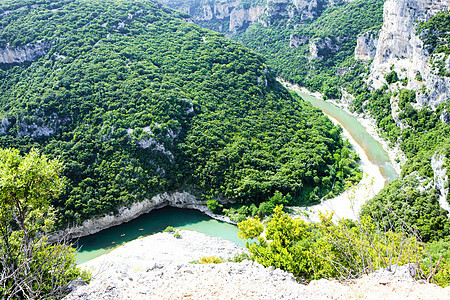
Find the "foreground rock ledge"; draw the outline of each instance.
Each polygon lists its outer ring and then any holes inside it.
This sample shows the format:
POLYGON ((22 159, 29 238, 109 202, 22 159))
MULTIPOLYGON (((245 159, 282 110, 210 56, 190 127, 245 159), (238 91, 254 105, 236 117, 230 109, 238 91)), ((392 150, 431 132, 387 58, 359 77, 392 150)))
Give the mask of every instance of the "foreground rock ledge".
POLYGON ((168 233, 160 233, 133 241, 107 254, 86 263, 82 267, 92 270, 94 278, 89 285, 79 287, 64 299, 450 299, 450 291, 431 284, 421 284, 404 275, 393 274, 386 271, 377 273, 347 284, 326 280, 313 281, 307 286, 297 283, 291 274, 278 269, 264 267, 251 261, 203 265, 188 263, 204 256, 214 256, 226 259, 246 250, 228 241, 215 237, 211 237, 200 233, 182 230, 180 231, 182 238, 178 239, 168 233))

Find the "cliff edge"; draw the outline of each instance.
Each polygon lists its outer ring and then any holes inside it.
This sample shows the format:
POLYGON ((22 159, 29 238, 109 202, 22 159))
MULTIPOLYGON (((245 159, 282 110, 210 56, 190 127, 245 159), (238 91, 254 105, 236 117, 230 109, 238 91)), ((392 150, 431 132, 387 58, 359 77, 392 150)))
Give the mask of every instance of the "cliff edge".
POLYGON ((450 290, 431 284, 420 283, 413 280, 404 267, 398 268, 395 273, 383 270, 354 281, 344 283, 324 279, 312 282, 308 285, 297 283, 292 274, 275 268, 267 268, 248 260, 238 263, 228 262, 217 264, 197 264, 189 263, 205 256, 221 257, 225 260, 245 250, 228 241, 198 233, 183 230, 179 239, 168 233, 160 233, 133 241, 105 255, 88 262, 82 266, 93 271, 94 278, 89 285, 80 286, 64 299, 72 299, 450 299, 450 290))

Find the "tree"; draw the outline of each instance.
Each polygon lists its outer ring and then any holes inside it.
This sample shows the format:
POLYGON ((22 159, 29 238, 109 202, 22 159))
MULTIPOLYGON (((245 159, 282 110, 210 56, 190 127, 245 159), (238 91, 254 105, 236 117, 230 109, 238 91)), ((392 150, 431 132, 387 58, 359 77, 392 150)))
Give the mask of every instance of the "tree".
POLYGON ((281 205, 275 207, 273 215, 265 229, 258 217, 254 219, 251 218, 238 224, 239 231, 239 237, 243 239, 257 239, 257 241, 246 242, 246 246, 249 250, 252 259, 265 266, 273 266, 287 271, 292 273, 297 277, 304 279, 310 279, 313 275, 311 260, 312 255, 309 250, 308 240, 310 237, 309 225, 302 220, 298 219, 292 219, 288 214, 283 212, 281 205))
POLYGON ((35 299, 58 298, 64 295, 69 284, 76 279, 87 279, 87 275, 76 268, 75 261, 75 249, 61 242, 55 243, 49 243, 48 234, 53 226, 55 215, 50 205, 50 200, 58 196, 64 188, 65 181, 60 175, 64 166, 57 160, 50 160, 36 150, 32 150, 22 157, 17 149, 0 149, 0 237, 1 241, 0 250, 0 296, 4 299, 17 299, 28 298, 35 299))

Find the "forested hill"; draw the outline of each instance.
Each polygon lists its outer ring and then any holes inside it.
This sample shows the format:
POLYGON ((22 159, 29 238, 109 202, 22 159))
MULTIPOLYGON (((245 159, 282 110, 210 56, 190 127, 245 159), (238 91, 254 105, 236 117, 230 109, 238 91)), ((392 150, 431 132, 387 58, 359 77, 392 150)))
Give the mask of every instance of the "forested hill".
POLYGON ((340 130, 319 112, 289 93, 277 83, 261 56, 220 35, 186 21, 187 15, 169 10, 152 1, 86 0, 25 0, 21 1, 1 1, 0 9, 0 147, 17 147, 24 153, 35 146, 51 157, 60 157, 66 166, 67 190, 54 204, 60 215, 60 225, 108 213, 161 192, 187 189, 206 200, 214 197, 259 204, 278 191, 292 197, 292 203, 316 202, 320 197, 342 190, 345 180, 358 180, 353 155, 340 138, 340 130))

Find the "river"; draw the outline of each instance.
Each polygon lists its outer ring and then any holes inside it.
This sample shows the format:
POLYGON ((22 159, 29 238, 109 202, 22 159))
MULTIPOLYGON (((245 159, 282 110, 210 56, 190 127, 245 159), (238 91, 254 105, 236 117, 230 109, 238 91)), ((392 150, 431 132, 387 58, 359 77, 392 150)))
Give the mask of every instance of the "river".
MULTIPOLYGON (((301 97, 329 116, 332 121, 341 124, 344 130, 344 137, 348 138, 361 158, 361 166, 364 172, 365 176, 359 185, 353 190, 309 208, 297 208, 306 212, 309 221, 317 221, 317 211, 331 210, 335 211, 337 217, 354 218, 360 206, 382 188, 386 182, 395 179, 397 175, 389 160, 388 156, 381 145, 367 133, 365 129, 355 118, 333 104, 303 93, 298 92, 301 97)), ((80 264, 106 253, 116 247, 137 238, 163 231, 168 226, 196 231, 214 236, 220 237, 233 242, 244 247, 244 242, 237 237, 238 230, 236 226, 215 220, 197 211, 167 207, 153 211, 127 223, 104 230, 96 234, 85 237, 79 239, 78 244, 80 250, 77 255, 77 263, 80 264)))

